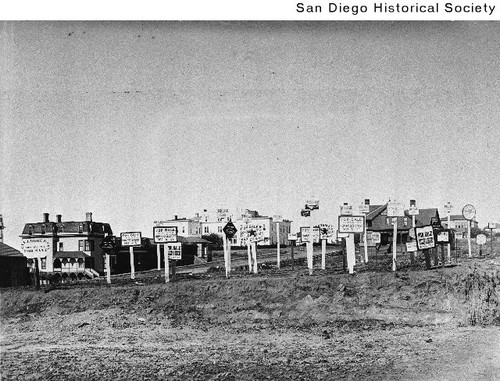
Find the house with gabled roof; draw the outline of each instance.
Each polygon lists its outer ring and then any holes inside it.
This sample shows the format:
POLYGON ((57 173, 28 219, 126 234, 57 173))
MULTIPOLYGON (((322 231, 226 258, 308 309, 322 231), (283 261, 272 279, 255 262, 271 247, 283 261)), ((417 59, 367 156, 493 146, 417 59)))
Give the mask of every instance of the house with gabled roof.
MULTIPOLYGON (((381 235, 381 244, 389 244, 392 242, 393 230, 393 218, 397 218, 397 231, 398 236, 397 240, 398 244, 406 242, 410 229, 414 227, 412 217, 406 209, 403 217, 389 217, 387 214, 387 203, 382 205, 369 205, 369 211, 366 216, 366 227, 368 235, 372 232, 379 232, 381 235)), ((440 216, 437 208, 429 208, 425 209, 419 209, 419 214, 415 216, 415 227, 420 227, 428 225, 432 225, 436 227, 442 228, 440 216)))

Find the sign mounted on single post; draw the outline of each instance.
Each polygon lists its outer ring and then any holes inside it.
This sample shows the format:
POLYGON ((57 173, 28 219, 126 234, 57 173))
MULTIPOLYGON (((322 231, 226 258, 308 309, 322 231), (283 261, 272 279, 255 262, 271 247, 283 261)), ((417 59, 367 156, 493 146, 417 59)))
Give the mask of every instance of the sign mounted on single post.
POLYGON ((296 233, 289 233, 288 236, 288 240, 291 241, 297 241, 298 239, 298 237, 296 233))
POLYGON ((128 247, 130 247, 141 246, 142 242, 141 236, 141 232, 124 232, 120 234, 121 240, 121 246, 128 247))
POLYGON ((169 243, 165 245, 167 250, 168 259, 175 260, 181 260, 182 258, 182 245, 179 241, 178 243, 169 243))
POLYGON ((233 238, 237 231, 237 229, 234 224, 230 221, 224 226, 223 230, 226 235, 227 238, 229 239, 233 238))
POLYGON ((468 204, 463 207, 462 214, 465 219, 470 220, 474 219, 475 215, 476 215, 476 211, 473 205, 469 204, 468 204))
POLYGON ((486 243, 487 239, 486 235, 482 234, 478 234, 480 235, 477 235, 476 239, 476 243, 479 245, 484 245, 486 243))
POLYGON ((387 206, 387 216, 390 217, 404 217, 404 206, 402 203, 395 201, 389 201, 388 205, 387 206))
POLYGON ((105 252, 103 253, 109 254, 113 253, 115 250, 116 245, 115 244, 114 237, 108 236, 103 239, 103 240, 99 245, 99 247, 105 252))
POLYGON ((306 210, 318 210, 319 208, 319 200, 306 200, 305 207, 306 210))
POLYGON ((446 244, 450 243, 450 236, 451 238, 450 230, 446 229, 441 230, 437 231, 436 238, 437 243, 446 244))
POLYGON ((340 215, 339 218, 338 229, 339 233, 363 233, 365 228, 365 216, 352 216, 340 215))
POLYGON ((178 230, 176 226, 156 226, 154 227, 153 228, 153 233, 154 243, 160 243, 160 244, 172 242, 177 242, 178 240, 178 230))
POLYGON ((371 239, 373 243, 378 244, 376 243, 381 243, 381 233, 379 232, 372 232, 371 235, 371 239))
POLYGON ((435 244, 433 228, 432 226, 426 226, 422 227, 415 227, 417 246, 419 250, 434 248, 435 244))
POLYGON ((273 215, 273 222, 278 223, 279 223, 283 222, 283 218, 282 215, 273 215))

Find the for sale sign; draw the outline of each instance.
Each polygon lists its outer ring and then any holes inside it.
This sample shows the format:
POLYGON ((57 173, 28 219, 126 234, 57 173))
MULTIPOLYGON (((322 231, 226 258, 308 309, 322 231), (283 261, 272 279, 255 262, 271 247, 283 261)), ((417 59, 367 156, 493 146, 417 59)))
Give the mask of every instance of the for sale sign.
POLYGON ((31 238, 27 239, 23 239, 21 245, 21 249, 24 255, 28 258, 41 258, 45 257, 51 253, 53 249, 52 239, 44 238, 31 238))
POLYGON ((153 226, 153 231, 154 243, 160 243, 177 242, 178 240, 177 235, 178 231, 176 226, 166 227, 168 226, 155 226, 154 228, 153 226))
POLYGON ((428 249, 436 247, 435 246, 434 234, 432 226, 425 226, 423 227, 419 227, 415 228, 417 245, 418 249, 421 250, 428 249))
POLYGON ((363 233, 365 228, 365 216, 345 216, 340 215, 339 218, 338 231, 341 233, 363 233))
POLYGON ((139 232, 124 232, 122 233, 121 234, 121 245, 126 247, 141 246, 141 233, 139 232))

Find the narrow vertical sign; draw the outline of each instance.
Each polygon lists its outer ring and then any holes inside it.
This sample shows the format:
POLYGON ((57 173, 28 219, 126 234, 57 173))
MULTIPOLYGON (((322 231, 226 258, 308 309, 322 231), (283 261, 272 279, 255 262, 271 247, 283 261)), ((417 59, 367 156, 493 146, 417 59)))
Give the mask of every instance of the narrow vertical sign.
POLYGON ((142 238, 140 232, 124 232, 120 234, 121 240, 121 245, 124 247, 129 247, 130 259, 131 279, 134 280, 135 278, 135 268, 134 247, 140 247, 142 243, 142 238))

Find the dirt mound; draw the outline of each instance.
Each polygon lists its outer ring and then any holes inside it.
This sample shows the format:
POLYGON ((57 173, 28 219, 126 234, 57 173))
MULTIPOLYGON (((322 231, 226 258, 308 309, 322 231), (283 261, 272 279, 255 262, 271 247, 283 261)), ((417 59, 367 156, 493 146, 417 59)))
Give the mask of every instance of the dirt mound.
POLYGON ((225 279, 222 274, 213 273, 198 279, 185 278, 169 284, 163 284, 160 277, 150 282, 140 282, 140 274, 135 282, 129 280, 109 286, 104 283, 91 283, 37 291, 30 289, 19 290, 11 289, 2 291, 2 318, 35 315, 64 315, 91 310, 95 311, 112 308, 125 314, 147 314, 150 320, 164 323, 166 318, 172 325, 223 326, 229 324, 242 330, 256 325, 264 327, 306 327, 312 325, 337 325, 358 322, 360 327, 389 324, 420 325, 447 323, 462 325, 491 325, 500 324, 500 266, 497 258, 465 262, 460 266, 429 271, 367 272, 352 275, 318 271, 310 277, 304 269, 294 272, 272 269, 257 275, 236 272, 231 279, 225 279))

